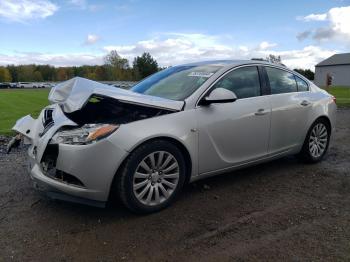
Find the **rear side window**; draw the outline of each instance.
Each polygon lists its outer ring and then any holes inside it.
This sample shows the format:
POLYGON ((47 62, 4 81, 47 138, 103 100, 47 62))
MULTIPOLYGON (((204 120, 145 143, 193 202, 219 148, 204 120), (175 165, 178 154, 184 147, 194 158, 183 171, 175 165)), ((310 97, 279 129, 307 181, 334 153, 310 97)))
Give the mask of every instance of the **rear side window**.
POLYGON ((217 88, 224 88, 231 91, 235 93, 238 99, 259 96, 260 94, 260 85, 258 69, 254 65, 249 67, 244 67, 236 69, 230 72, 224 76, 214 85, 214 89, 217 88))
POLYGON ((275 68, 270 67, 266 67, 266 70, 268 77, 271 89, 271 94, 279 94, 284 93, 297 92, 297 86, 296 81, 293 74, 286 71, 275 68))
POLYGON ((308 86, 306 82, 300 78, 296 76, 295 77, 297 83, 298 91, 301 92, 308 91, 308 86))

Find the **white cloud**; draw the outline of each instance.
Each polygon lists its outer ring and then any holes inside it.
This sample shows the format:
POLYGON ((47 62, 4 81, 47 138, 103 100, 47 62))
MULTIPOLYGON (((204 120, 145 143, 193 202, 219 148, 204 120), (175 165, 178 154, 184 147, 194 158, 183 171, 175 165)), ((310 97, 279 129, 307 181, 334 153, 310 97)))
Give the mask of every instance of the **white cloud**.
POLYGON ((309 69, 314 70, 314 66, 321 61, 339 52, 336 50, 329 50, 316 46, 311 45, 305 47, 301 49, 288 50, 280 51, 268 50, 270 51, 264 51, 267 57, 268 54, 273 54, 281 57, 284 64, 293 69, 296 68, 305 68, 309 69))
POLYGON ((139 56, 144 52, 150 52, 152 56, 156 59, 161 66, 168 66, 197 61, 225 59, 239 59, 266 58, 269 54, 280 55, 283 63, 292 68, 309 68, 313 70, 315 65, 322 60, 336 53, 336 50, 329 50, 314 46, 308 46, 301 49, 276 51, 275 49, 276 45, 266 41, 251 46, 241 45, 233 45, 225 43, 225 37, 202 34, 167 33, 169 34, 161 34, 153 38, 140 41, 130 45, 119 45, 105 46, 103 50, 100 54, 75 53, 71 54, 55 54, 33 53, 17 53, 10 55, 0 54, 0 64, 27 64, 31 63, 44 64, 51 64, 57 66, 65 66, 89 64, 103 64, 103 57, 111 50, 116 50, 121 56, 127 58, 131 63, 135 57, 139 56))
POLYGON ((256 45, 251 47, 243 45, 236 46, 222 43, 222 37, 202 34, 190 34, 172 33, 166 34, 147 40, 140 41, 132 45, 124 45, 108 46, 104 47, 104 51, 116 50, 122 56, 132 61, 134 57, 140 55, 144 52, 150 52, 157 60, 160 65, 166 66, 195 61, 218 59, 240 59, 265 58, 270 54, 280 55, 284 64, 292 68, 307 68, 314 69, 315 64, 337 52, 334 50, 328 50, 315 46, 308 46, 302 49, 278 51, 274 50, 277 44, 264 41, 256 45))
POLYGON ((140 41, 132 45, 125 45, 107 46, 103 48, 107 51, 116 50, 123 56, 132 61, 135 56, 140 55, 144 52, 150 52, 155 57, 161 65, 167 66, 190 61, 211 59, 215 57, 218 59, 225 58, 234 51, 231 46, 221 44, 219 40, 221 37, 202 34, 166 33, 168 34, 162 34, 154 38, 140 41))
POLYGON ((88 34, 88 35, 85 41, 85 44, 90 45, 94 44, 101 38, 97 35, 93 34, 88 34))
POLYGON ((325 13, 323 14, 311 14, 304 17, 298 18, 300 20, 307 21, 305 22, 314 21, 325 21, 327 18, 327 14, 325 13))
POLYGON ((275 43, 270 43, 266 41, 264 41, 260 43, 259 46, 259 50, 264 50, 269 49, 273 47, 275 47, 278 45, 275 43))
POLYGON ((0 0, 0 16, 6 19, 6 20, 18 22, 23 22, 34 19, 42 19, 52 15, 58 10, 58 6, 52 2, 48 0, 0 0))
POLYGON ((85 53, 74 53, 64 54, 56 53, 58 54, 38 53, 19 53, 8 55, 10 54, 0 54, 0 65, 14 64, 18 65, 19 64, 48 64, 56 66, 71 66, 88 65, 103 64, 103 54, 94 55, 85 53))
POLYGON ((344 43, 348 45, 350 44, 350 6, 346 6, 344 7, 339 7, 331 8, 327 13, 321 14, 312 14, 304 17, 303 20, 307 22, 310 21, 325 21, 328 23, 325 25, 317 28, 313 30, 309 30, 298 34, 299 38, 301 35, 302 37, 306 35, 311 37, 315 40, 320 41, 335 40, 344 43))
POLYGON ((72 6, 82 10, 96 11, 101 9, 103 6, 99 4, 98 5, 94 4, 89 4, 87 0, 68 0, 68 4, 70 4, 72 6))

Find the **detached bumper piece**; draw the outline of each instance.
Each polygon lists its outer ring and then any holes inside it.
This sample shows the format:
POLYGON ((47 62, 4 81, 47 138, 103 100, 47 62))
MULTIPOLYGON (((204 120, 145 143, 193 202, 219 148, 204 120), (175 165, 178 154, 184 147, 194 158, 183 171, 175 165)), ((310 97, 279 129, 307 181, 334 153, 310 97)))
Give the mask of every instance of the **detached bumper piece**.
POLYGON ((9 142, 7 146, 7 148, 6 153, 9 154, 12 149, 13 148, 17 148, 19 146, 22 139, 22 135, 20 134, 18 134, 12 138, 9 142))

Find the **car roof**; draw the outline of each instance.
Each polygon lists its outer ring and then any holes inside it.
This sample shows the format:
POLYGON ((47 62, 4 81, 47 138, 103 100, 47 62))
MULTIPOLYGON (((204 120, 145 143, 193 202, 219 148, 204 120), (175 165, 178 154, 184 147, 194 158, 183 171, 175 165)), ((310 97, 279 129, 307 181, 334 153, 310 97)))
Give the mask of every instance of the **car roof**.
POLYGON ((225 67, 230 67, 242 65, 251 64, 260 64, 277 66, 281 67, 285 67, 284 65, 280 64, 276 64, 270 63, 266 61, 256 60, 210 60, 208 61, 204 61, 196 62, 185 64, 179 65, 182 66, 192 66, 215 65, 225 67))

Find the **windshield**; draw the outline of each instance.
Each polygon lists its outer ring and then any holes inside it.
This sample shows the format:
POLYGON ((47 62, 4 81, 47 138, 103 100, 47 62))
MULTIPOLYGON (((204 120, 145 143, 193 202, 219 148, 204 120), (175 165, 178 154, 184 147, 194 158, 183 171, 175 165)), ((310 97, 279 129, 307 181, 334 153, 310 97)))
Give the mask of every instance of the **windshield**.
POLYGON ((135 92, 169 99, 176 100, 183 100, 189 96, 195 91, 215 73, 223 66, 213 65, 205 65, 197 66, 189 65, 187 66, 177 66, 166 69, 152 75, 134 86, 131 90, 135 92))

